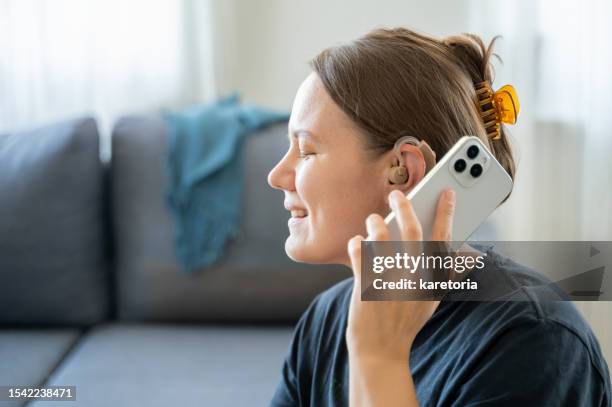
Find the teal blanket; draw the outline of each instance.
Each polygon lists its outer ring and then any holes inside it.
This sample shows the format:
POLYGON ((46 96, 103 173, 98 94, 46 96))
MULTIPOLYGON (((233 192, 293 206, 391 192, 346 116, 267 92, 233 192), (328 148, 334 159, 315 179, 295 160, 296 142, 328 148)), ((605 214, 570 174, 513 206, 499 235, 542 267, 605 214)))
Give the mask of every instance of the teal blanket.
POLYGON ((189 273, 210 265, 221 258, 227 241, 238 235, 240 230, 241 195, 242 189, 242 168, 241 143, 254 131, 274 122, 288 120, 288 114, 270 111, 259 107, 240 104, 237 93, 229 97, 210 104, 192 107, 181 112, 166 113, 164 117, 169 129, 167 164, 169 183, 166 197, 175 220, 174 241, 176 254, 185 272, 189 273))

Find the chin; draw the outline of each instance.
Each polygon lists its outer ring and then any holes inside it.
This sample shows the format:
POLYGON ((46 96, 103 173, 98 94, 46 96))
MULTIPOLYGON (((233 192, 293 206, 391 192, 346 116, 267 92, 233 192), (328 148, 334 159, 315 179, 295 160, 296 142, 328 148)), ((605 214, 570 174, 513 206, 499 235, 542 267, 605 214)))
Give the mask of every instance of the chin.
POLYGON ((329 263, 329 257, 321 248, 316 245, 306 243, 302 240, 290 235, 285 242, 285 252, 289 258, 296 262, 315 264, 325 264, 329 263))

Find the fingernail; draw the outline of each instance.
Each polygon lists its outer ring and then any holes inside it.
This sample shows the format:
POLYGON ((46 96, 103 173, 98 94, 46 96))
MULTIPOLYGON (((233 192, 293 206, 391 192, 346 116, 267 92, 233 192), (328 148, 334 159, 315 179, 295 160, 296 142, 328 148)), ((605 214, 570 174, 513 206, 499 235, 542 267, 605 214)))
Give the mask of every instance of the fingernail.
POLYGON ((454 202, 455 198, 455 191, 451 189, 446 191, 446 197, 449 201, 454 202))

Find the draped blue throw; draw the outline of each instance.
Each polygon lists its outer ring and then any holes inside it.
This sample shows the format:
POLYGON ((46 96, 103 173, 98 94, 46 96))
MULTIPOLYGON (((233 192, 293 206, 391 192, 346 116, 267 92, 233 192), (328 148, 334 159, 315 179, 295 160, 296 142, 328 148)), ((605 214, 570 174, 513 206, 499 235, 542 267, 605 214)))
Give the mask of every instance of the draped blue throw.
POLYGON ((167 164, 169 183, 166 197, 175 221, 174 240, 175 250, 184 272, 191 273, 212 264, 221 258, 228 240, 239 235, 241 215, 242 167, 241 145, 244 140, 256 130, 275 122, 287 120, 288 114, 267 110, 257 106, 240 104, 238 93, 210 104, 195 106, 180 112, 165 113, 164 117, 169 129, 167 164))

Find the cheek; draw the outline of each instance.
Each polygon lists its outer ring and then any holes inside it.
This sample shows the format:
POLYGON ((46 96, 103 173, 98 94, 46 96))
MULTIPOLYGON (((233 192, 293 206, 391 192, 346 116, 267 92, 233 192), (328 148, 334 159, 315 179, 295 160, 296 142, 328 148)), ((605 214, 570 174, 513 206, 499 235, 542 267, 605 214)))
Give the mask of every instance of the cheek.
POLYGON ((316 240, 328 244, 335 240, 344 248, 347 240, 356 234, 363 234, 365 230, 364 222, 367 215, 377 210, 382 200, 383 192, 379 186, 378 178, 370 171, 360 168, 349 168, 338 165, 327 165, 323 162, 305 168, 296 175, 296 186, 297 192, 309 211, 310 217, 310 230, 315 236, 316 240))

